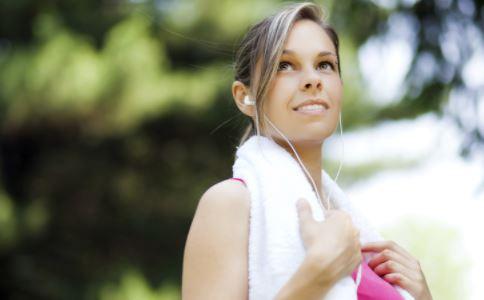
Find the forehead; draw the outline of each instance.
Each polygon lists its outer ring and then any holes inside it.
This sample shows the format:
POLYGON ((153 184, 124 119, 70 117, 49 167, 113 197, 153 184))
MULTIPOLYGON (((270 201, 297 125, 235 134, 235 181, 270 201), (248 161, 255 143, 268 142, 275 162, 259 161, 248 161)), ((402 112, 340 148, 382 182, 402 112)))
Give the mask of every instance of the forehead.
MULTIPOLYGON (((290 50, 294 52, 294 55, 303 56, 314 57, 321 52, 329 51, 336 55, 336 49, 331 39, 321 26, 313 21, 306 19, 296 21, 290 31, 283 47, 283 50, 290 50)), ((255 66, 253 82, 256 83, 256 87, 261 75, 262 59, 263 58, 259 57, 255 66)))
POLYGON ((312 54, 315 52, 328 51, 335 53, 336 51, 333 42, 323 28, 318 24, 311 20, 303 19, 295 22, 289 33, 285 44, 284 49, 289 49, 300 54, 312 54))

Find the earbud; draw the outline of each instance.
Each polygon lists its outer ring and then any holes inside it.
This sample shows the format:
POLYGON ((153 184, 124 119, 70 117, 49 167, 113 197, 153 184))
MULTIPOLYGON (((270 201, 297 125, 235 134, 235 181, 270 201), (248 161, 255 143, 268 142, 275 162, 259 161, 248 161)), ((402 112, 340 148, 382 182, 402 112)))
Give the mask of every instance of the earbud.
POLYGON ((255 101, 250 99, 248 95, 247 94, 244 98, 243 103, 246 105, 255 105, 255 101))

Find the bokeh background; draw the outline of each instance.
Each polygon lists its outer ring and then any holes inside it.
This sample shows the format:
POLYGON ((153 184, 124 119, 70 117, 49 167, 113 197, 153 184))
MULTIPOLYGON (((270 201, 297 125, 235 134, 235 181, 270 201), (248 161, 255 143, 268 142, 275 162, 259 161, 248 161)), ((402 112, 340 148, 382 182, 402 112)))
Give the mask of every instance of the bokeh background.
MULTIPOLYGON (((1 0, 0 7, 0 299, 179 299, 184 244, 199 198, 209 186, 230 176, 234 151, 247 120, 235 108, 230 92, 234 51, 249 26, 277 9, 284 2, 273 0, 44 0, 1 0)), ((484 299, 482 280, 484 244, 481 231, 484 227, 484 9, 482 0, 317 0, 327 8, 329 19, 340 34, 345 95, 343 113, 344 143, 334 135, 324 144, 324 168, 335 177, 340 160, 344 164, 338 181, 386 238, 400 242, 421 261, 435 299, 484 299)))

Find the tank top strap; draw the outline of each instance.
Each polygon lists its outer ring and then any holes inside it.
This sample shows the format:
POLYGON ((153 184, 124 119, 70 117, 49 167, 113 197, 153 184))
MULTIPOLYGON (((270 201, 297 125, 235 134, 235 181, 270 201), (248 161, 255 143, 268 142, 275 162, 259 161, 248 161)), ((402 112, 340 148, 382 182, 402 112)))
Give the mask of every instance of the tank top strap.
POLYGON ((232 178, 230 178, 230 179, 239 181, 243 183, 245 185, 246 185, 245 181, 243 179, 234 177, 232 178))

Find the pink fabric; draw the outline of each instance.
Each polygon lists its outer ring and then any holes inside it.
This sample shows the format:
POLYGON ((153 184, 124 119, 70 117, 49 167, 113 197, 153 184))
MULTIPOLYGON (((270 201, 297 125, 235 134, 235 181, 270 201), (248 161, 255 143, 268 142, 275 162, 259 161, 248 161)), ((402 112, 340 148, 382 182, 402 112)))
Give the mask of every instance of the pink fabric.
MULTIPOLYGON (((403 298, 398 292, 391 284, 384 280, 372 270, 364 260, 362 260, 362 274, 360 284, 357 291, 358 300, 402 300, 403 298)), ((352 273, 352 278, 356 281, 358 267, 352 273)))
MULTIPOLYGON (((358 300, 403 300, 403 298, 392 285, 384 280, 375 273, 368 265, 366 261, 362 260, 362 269, 361 280, 357 292, 357 296, 358 300)), ((356 277, 358 269, 357 267, 352 273, 352 277, 356 282, 356 277)), ((245 184, 244 180, 240 178, 230 178, 239 181, 245 184)))
POLYGON ((238 178, 232 177, 234 178, 229 178, 235 180, 242 182, 245 186, 245 183, 243 179, 239 178, 238 178))

